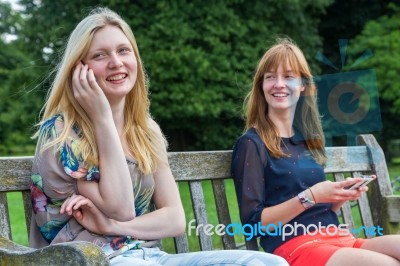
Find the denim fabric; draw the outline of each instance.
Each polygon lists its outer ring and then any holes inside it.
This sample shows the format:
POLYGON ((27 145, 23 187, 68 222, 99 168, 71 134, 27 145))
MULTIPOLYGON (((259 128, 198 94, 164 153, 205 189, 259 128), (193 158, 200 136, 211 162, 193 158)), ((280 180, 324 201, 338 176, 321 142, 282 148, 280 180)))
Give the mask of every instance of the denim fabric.
POLYGON ((226 250, 206 251, 186 253, 176 254, 169 254, 160 250, 159 248, 139 248, 141 249, 127 251, 120 255, 110 260, 111 265, 160 266, 158 265, 170 266, 217 266, 221 265, 226 266, 263 266, 268 265, 285 266, 289 265, 284 259, 278 256, 263 252, 243 250, 226 250))

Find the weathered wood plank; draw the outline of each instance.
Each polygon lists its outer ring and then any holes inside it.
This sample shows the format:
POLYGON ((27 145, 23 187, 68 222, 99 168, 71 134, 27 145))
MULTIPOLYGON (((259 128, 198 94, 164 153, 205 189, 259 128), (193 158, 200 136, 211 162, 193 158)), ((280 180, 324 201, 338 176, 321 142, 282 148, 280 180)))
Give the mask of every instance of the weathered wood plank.
POLYGON ((25 157, 0 157, 0 191, 16 191, 29 190, 29 185, 31 173, 32 164, 33 156, 27 156, 25 157))
POLYGON ((385 197, 387 203, 388 215, 388 222, 398 223, 400 220, 400 196, 398 195, 390 195, 385 197))
POLYGON ((368 152, 368 157, 371 158, 371 162, 372 172, 376 174, 379 178, 377 179, 379 187, 381 196, 393 195, 393 190, 390 181, 389 173, 387 168, 385 156, 381 148, 373 135, 359 135, 357 138, 357 142, 361 145, 366 145, 368 152))
POLYGON ((185 253, 189 252, 189 249, 187 235, 185 234, 182 235, 177 237, 174 237, 174 241, 176 253, 185 253))
POLYGON ((189 183, 191 197, 192 199, 193 206, 196 222, 197 220, 197 226, 202 226, 198 232, 199 233, 200 247, 202 251, 208 251, 213 249, 212 241, 211 237, 205 234, 203 226, 208 225, 208 218, 206 210, 205 202, 204 197, 201 181, 193 181, 189 183))
MULTIPOLYGON (((217 214, 220 225, 221 224, 227 225, 231 223, 230 215, 226 194, 225 189, 224 180, 213 180, 212 183, 214 195, 216 206, 217 214)), ((226 249, 235 249, 236 247, 234 237, 226 234, 225 233, 222 237, 222 242, 225 250, 226 249)))
MULTIPOLYGON (((168 154, 171 168, 175 178, 177 181, 186 180, 200 180, 226 178, 230 176, 230 166, 232 151, 206 151, 202 152, 171 152, 168 154)), ((33 157, 27 156, 25 157, 0 157, 0 191, 13 191, 28 190, 33 157)), ((335 172, 367 171, 370 170, 368 160, 366 147, 360 146, 352 147, 327 147, 328 162, 324 172, 330 173, 335 172)))
POLYGON ((169 152, 169 161, 175 180, 179 181, 186 180, 205 180, 212 179, 225 178, 230 177, 230 169, 231 155, 232 151, 208 151, 204 152, 169 152))
MULTIPOLYGON (((185 234, 173 238, 175 249, 176 253, 185 253, 189 252, 189 247, 188 240, 186 232, 185 234)), ((177 181, 176 184, 179 189, 179 185, 177 181)), ((154 208, 155 210, 155 207, 154 208)))
MULTIPOLYGON (((355 224, 352 216, 352 212, 350 203, 348 201, 344 203, 341 208, 341 213, 343 217, 345 225, 346 224, 347 224, 349 229, 351 230, 355 228, 355 224)), ((334 173, 334 177, 336 181, 341 181, 345 180, 344 175, 343 173, 334 173)))
MULTIPOLYGON (((362 225, 368 228, 372 227, 374 225, 369 205, 369 203, 367 195, 364 193, 363 192, 357 202, 359 207, 361 217, 362 225)), ((358 177, 362 175, 362 173, 358 172, 353 172, 352 175, 354 177, 358 177)), ((370 234, 369 233, 366 237, 368 238, 372 238, 373 236, 370 234)))
POLYGON ((110 265, 110 262, 99 246, 89 242, 78 241, 62 243, 47 246, 41 249, 34 249, 21 246, 14 243, 4 238, 0 238, 0 265, 56 265, 73 266, 77 265, 88 266, 95 266, 110 265))
POLYGON ((27 228, 28 238, 30 235, 30 228, 32 212, 32 203, 30 195, 30 191, 23 191, 22 194, 23 203, 25 212, 25 219, 27 228))
POLYGON ((328 160, 327 164, 324 169, 325 173, 345 172, 362 171, 366 171, 370 170, 370 162, 367 149, 365 146, 353 146, 349 147, 327 147, 326 150, 328 160))
POLYGON ((360 145, 366 145, 371 162, 371 174, 375 174, 377 176, 377 180, 369 184, 368 198, 372 217, 374 225, 382 226, 384 235, 400 231, 400 219, 395 223, 390 223, 388 208, 386 198, 388 196, 393 195, 393 189, 392 189, 389 176, 385 158, 383 151, 373 135, 368 134, 366 135, 361 135, 357 136, 357 143, 360 145))
POLYGON ((5 192, 0 192, 0 237, 4 237, 8 239, 12 239, 10 223, 10 220, 8 206, 7 196, 5 192))

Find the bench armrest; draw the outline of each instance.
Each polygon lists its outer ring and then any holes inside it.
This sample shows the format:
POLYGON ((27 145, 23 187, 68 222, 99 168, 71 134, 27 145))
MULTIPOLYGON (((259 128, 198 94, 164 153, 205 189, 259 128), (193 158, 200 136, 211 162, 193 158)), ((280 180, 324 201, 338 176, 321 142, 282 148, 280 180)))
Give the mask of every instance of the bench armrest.
POLYGON ((106 256, 98 246, 89 242, 79 241, 51 245, 43 248, 37 249, 30 248, 19 245, 5 238, 0 237, 0 261, 2 265, 41 265, 39 266, 48 265, 61 265, 65 266, 70 265, 83 265, 87 266, 92 265, 110 265, 109 261, 106 256))
POLYGON ((385 196, 386 201, 388 208, 387 206, 388 212, 388 221, 392 223, 400 223, 400 195, 388 195, 390 196, 385 196))

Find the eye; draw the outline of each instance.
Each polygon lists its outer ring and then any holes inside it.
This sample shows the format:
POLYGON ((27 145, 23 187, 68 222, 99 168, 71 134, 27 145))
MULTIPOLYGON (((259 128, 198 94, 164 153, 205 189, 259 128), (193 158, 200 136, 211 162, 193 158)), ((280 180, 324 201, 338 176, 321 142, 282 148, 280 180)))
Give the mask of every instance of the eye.
POLYGON ((264 79, 269 80, 273 79, 274 77, 274 75, 270 74, 265 74, 264 77, 264 79))
POLYGON ((96 53, 93 55, 93 59, 100 59, 106 56, 106 54, 102 52, 100 53, 96 53))
POLYGON ((126 54, 131 52, 131 50, 129 48, 125 47, 121 48, 117 51, 121 54, 126 54))

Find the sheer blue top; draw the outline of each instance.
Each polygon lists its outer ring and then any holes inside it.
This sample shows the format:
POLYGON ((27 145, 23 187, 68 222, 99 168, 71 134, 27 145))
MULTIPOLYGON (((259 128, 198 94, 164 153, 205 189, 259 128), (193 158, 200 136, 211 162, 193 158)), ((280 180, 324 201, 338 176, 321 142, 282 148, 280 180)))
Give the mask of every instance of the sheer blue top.
MULTIPOLYGON (((297 133, 292 138, 282 138, 281 147, 288 157, 278 158, 272 157, 254 128, 251 128, 237 140, 233 150, 231 170, 235 185, 242 224, 254 229, 254 225, 258 226, 261 219, 261 214, 264 208, 273 206, 287 201, 315 184, 326 180, 324 170, 314 159, 309 152, 303 137, 297 133)), ((294 225, 304 224, 304 228, 309 228, 309 232, 315 230, 316 226, 339 225, 336 213, 331 210, 332 204, 320 203, 305 211, 286 224, 294 225)), ((297 232, 283 237, 281 233, 282 229, 289 233, 290 227, 283 225, 272 233, 259 233, 255 236, 261 237, 260 244, 266 252, 272 252, 280 245, 296 236, 304 234, 303 226, 297 226, 297 232)))

